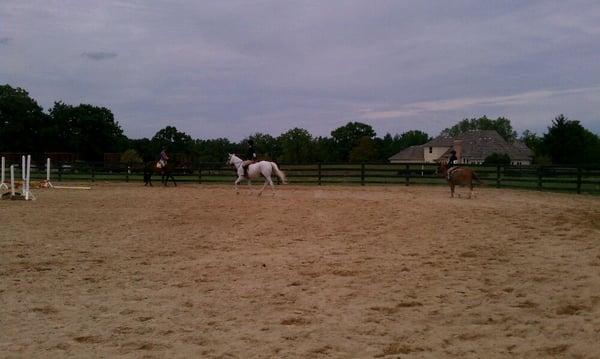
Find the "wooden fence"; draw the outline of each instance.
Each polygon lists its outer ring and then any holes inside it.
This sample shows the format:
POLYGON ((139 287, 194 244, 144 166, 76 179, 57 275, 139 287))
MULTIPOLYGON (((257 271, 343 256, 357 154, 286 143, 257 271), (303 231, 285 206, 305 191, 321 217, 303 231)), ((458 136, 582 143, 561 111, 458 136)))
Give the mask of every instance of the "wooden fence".
MULTIPOLYGON (((445 185, 444 179, 436 174, 437 165, 428 163, 418 164, 377 164, 373 163, 355 164, 318 163, 303 165, 282 164, 278 165, 286 174, 290 183, 319 185, 340 184, 366 185, 370 184, 409 185, 445 185)), ((486 166, 470 165, 477 173, 487 187, 560 191, 580 193, 600 194, 600 164, 598 165, 564 166, 486 166)), ((66 163, 53 163, 51 179, 55 181, 73 180, 78 181, 136 181, 141 182, 143 177, 143 169, 141 165, 112 164, 105 167, 103 163, 80 162, 66 163)), ((232 183, 236 177, 232 168, 222 163, 201 163, 194 166, 177 168, 174 173, 177 182, 210 183, 232 183)), ((32 167, 32 179, 45 179, 45 168, 40 164, 40 168, 32 167)))

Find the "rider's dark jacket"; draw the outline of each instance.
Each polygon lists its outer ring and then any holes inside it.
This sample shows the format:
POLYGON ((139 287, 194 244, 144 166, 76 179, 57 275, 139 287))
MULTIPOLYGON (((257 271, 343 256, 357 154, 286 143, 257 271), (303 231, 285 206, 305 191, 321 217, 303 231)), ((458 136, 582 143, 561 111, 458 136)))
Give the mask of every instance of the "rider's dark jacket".
POLYGON ((254 147, 253 145, 249 145, 246 156, 246 160, 250 160, 255 161, 257 156, 256 157, 256 152, 254 147))
POLYGON ((451 155, 448 161, 448 169, 452 168, 453 167, 458 165, 455 163, 457 160, 457 158, 455 154, 451 154, 451 155))

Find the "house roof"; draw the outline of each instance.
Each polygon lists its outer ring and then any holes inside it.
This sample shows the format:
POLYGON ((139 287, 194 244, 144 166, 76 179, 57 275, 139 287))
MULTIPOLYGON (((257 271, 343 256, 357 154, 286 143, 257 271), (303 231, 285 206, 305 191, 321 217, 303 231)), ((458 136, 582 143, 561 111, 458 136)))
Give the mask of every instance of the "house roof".
POLYGON ((447 134, 443 134, 439 136, 421 146, 428 147, 448 147, 452 146, 454 142, 454 138, 451 136, 447 134))
MULTIPOLYGON (((512 160, 529 160, 532 156, 531 150, 521 142, 509 143, 494 130, 483 130, 481 131, 471 131, 456 137, 455 140, 462 140, 462 157, 472 159, 483 160, 490 155, 494 153, 505 153, 509 155, 512 160)), ((454 145, 439 158, 442 159, 449 157, 449 151, 456 148, 454 145)))
POLYGON ((389 158, 390 161, 399 162, 425 162, 424 151, 426 147, 446 147, 447 151, 437 160, 443 160, 448 158, 450 154, 450 150, 454 149, 456 139, 462 141, 462 157, 474 160, 483 160, 490 155, 494 153, 505 153, 509 155, 512 160, 530 160, 533 155, 532 151, 521 141, 515 141, 513 144, 508 142, 494 130, 484 130, 480 131, 471 131, 455 137, 451 137, 447 135, 441 135, 430 141, 422 145, 412 146, 403 150, 389 158))
POLYGON ((424 145, 414 145, 405 149, 394 155, 389 158, 390 161, 407 162, 411 161, 416 162, 424 162, 424 150, 423 152, 424 145))

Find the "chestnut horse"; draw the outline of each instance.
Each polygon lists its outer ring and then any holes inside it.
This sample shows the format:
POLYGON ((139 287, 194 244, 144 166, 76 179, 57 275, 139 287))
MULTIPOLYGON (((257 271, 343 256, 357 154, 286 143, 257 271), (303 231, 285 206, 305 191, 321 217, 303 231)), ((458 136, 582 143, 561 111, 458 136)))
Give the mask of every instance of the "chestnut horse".
POLYGON ((161 175, 161 181, 164 186, 168 186, 168 181, 170 177, 175 187, 177 184, 172 174, 173 170, 173 166, 169 163, 165 166, 161 168, 157 167, 157 162, 148 162, 144 167, 144 172, 143 174, 145 186, 152 186, 152 181, 151 179, 153 174, 161 175))
POLYGON ((481 180, 473 170, 469 168, 463 167, 455 167, 450 170, 450 174, 448 174, 448 165, 445 163, 440 163, 437 172, 438 174, 442 174, 447 181, 450 187, 451 191, 451 197, 454 197, 455 187, 457 185, 464 186, 468 185, 470 189, 469 198, 471 198, 473 193, 473 181, 475 180, 478 184, 482 184, 481 180))

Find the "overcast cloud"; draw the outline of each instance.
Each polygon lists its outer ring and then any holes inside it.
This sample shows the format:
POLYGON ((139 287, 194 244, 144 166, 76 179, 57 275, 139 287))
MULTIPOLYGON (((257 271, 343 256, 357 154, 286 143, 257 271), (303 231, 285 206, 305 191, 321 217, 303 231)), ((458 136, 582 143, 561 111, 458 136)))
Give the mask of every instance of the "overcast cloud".
POLYGON ((130 138, 149 137, 167 125, 173 125, 196 138, 227 137, 235 141, 259 131, 275 135, 294 127, 302 127, 317 135, 328 135, 331 130, 352 120, 371 124, 379 135, 419 129, 434 135, 463 118, 507 116, 519 132, 527 128, 542 134, 555 116, 561 113, 599 134, 600 130, 600 1, 359 1, 347 0, 303 1, 93 0, 9 0, 0 2, 0 82, 24 88, 46 109, 58 100, 71 104, 88 103, 110 108, 130 138))

